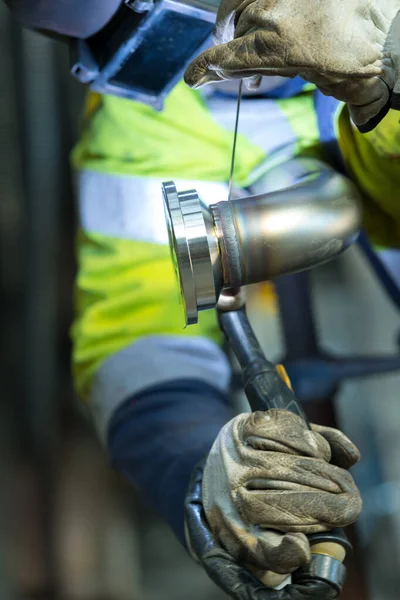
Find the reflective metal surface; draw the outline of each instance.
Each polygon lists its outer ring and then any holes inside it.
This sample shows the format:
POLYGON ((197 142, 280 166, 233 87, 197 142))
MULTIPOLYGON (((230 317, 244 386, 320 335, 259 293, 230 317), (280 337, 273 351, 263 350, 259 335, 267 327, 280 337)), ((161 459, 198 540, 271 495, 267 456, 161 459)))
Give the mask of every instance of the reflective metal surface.
POLYGON ((217 301, 213 270, 213 263, 217 261, 218 252, 216 239, 213 233, 210 215, 207 208, 202 205, 196 191, 192 190, 178 193, 173 182, 163 183, 164 204, 171 250, 175 271, 180 283, 182 302, 185 312, 186 324, 197 323, 198 311, 214 307, 217 301))
POLYGON ((356 240, 361 223, 361 211, 358 192, 350 181, 319 161, 307 159, 295 159, 267 173, 269 180, 276 178, 285 187, 276 191, 217 203, 209 207, 202 203, 196 191, 177 192, 172 181, 163 185, 164 198, 174 260, 179 277, 183 303, 186 308, 186 324, 197 322, 198 310, 214 307, 223 289, 239 289, 242 285, 252 284, 314 267, 335 257, 356 240))
POLYGON ((340 561, 330 556, 321 554, 313 554, 311 562, 306 566, 299 569, 295 576, 297 581, 305 580, 309 580, 310 576, 314 579, 322 580, 330 583, 336 590, 338 595, 339 595, 344 585, 346 573, 346 569, 340 561))
MULTIPOLYGON (((230 225, 229 237, 223 236, 224 251, 229 260, 233 253, 230 248, 238 243, 240 250, 240 265, 230 265, 232 270, 239 269, 242 284, 253 283, 306 269, 330 260, 353 243, 360 227, 360 211, 357 192, 349 180, 325 167, 320 170, 309 174, 305 180, 289 188, 266 194, 254 196, 231 202, 231 214, 225 218, 226 226, 230 225), (234 228, 236 243, 232 232, 234 228)), ((219 210, 221 216, 228 211, 226 204, 220 203, 219 210)))

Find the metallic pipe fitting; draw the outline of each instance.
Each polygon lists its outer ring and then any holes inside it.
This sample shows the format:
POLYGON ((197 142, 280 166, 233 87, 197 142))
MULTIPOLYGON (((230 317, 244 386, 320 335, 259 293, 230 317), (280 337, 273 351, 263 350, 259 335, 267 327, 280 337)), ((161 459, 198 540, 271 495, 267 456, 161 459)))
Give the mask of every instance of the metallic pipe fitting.
POLYGON ((325 582, 335 589, 337 597, 341 592, 345 581, 346 573, 346 569, 342 562, 330 556, 321 554, 314 554, 310 563, 304 567, 299 568, 296 572, 294 576, 296 583, 306 582, 311 579, 318 580, 325 582))
MULTIPOLYGON (((222 290, 239 288, 244 285, 260 282, 314 267, 335 257, 356 240, 361 224, 361 211, 358 192, 349 180, 318 161, 309 161, 313 167, 307 174, 301 173, 301 180, 286 188, 271 192, 217 203, 209 207, 201 199, 195 190, 178 192, 173 182, 163 183, 164 202, 172 254, 177 275, 179 279, 187 324, 197 323, 198 311, 215 307, 222 290)), ((289 171, 298 172, 299 161, 295 159, 284 165, 289 171)))

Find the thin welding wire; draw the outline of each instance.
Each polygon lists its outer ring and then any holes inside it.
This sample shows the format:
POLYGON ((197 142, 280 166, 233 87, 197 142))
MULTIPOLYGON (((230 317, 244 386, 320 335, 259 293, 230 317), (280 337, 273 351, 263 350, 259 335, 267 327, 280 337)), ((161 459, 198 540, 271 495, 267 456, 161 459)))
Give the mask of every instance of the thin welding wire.
POLYGON ((231 163, 229 180, 228 193, 228 200, 231 199, 233 179, 235 162, 236 144, 237 140, 238 126, 239 120, 242 91, 243 80, 241 78, 238 89, 238 94, 236 114, 234 133, 231 163))

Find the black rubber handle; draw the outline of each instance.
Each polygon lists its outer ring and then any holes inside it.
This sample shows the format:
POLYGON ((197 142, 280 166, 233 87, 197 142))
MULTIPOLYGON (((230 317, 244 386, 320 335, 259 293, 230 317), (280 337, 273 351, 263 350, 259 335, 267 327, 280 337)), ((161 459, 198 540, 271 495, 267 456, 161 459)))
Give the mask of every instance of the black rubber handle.
POLYGON ((237 310, 219 313, 220 325, 242 369, 244 389, 252 411, 263 411, 275 408, 288 410, 298 415, 308 424, 307 418, 295 395, 289 388, 278 373, 274 364, 267 360, 247 317, 245 307, 237 310))

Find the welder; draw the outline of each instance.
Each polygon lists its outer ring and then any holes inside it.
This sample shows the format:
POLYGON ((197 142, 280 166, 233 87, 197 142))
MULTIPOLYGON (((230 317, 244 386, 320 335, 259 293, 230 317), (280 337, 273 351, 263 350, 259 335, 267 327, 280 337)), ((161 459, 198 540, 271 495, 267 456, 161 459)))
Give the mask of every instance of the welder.
MULTIPOLYGON (((286 574, 311 560, 307 534, 350 524, 361 512, 361 500, 348 469, 358 460, 358 451, 342 432, 314 425, 310 432, 300 419, 283 411, 235 416, 229 400, 231 369, 221 347, 220 333, 213 311, 201 314, 198 325, 183 330, 160 200, 160 181, 167 179, 193 187, 214 201, 226 198, 237 88, 229 82, 206 87, 202 92, 190 89, 181 81, 169 95, 161 112, 137 102, 91 92, 88 96, 83 131, 72 157, 77 173, 81 225, 78 238, 77 314, 73 329, 73 369, 78 392, 91 408, 95 424, 113 465, 124 474, 171 525, 180 541, 190 547, 190 540, 185 540, 184 503, 190 477, 196 464, 207 456, 203 481, 203 499, 209 524, 219 541, 235 560, 254 569, 286 574)), ((266 75, 242 100, 241 131, 237 144, 235 187, 249 190, 275 165, 297 156, 315 157, 343 165, 363 192, 366 212, 365 224, 373 242, 395 246, 399 243, 397 196, 400 174, 399 114, 388 108, 395 105, 398 70, 396 2, 368 4, 347 2, 345 28, 339 2, 327 2, 322 13, 304 8, 287 0, 273 3, 263 2, 222 2, 217 30, 219 47, 207 50, 189 69, 185 78, 193 88, 213 80, 266 75), (357 32, 357 44, 349 50, 351 32, 357 32), (358 130, 371 124, 377 127, 365 135, 358 130), (338 99, 327 97, 313 83, 338 99)), ((99 2, 36 3, 20 1, 10 5, 25 26, 84 38, 102 27, 120 2, 99 2)), ((249 583, 246 597, 257 598, 259 592, 249 583)))

